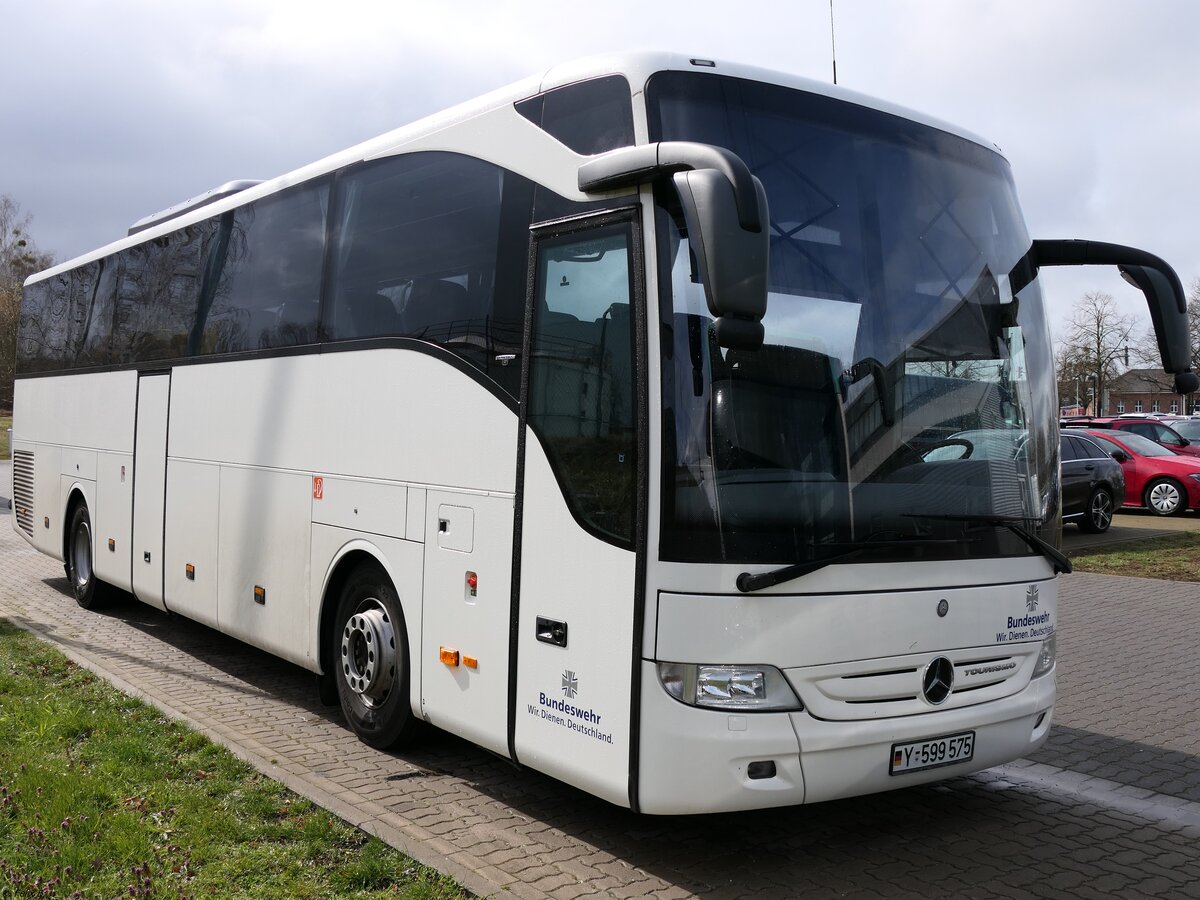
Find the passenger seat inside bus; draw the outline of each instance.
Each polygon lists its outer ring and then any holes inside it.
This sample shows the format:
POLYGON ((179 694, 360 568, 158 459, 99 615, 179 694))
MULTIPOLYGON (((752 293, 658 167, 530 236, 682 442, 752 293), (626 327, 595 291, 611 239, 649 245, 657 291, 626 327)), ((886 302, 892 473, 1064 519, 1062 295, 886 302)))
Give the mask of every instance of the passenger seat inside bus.
POLYGON ((363 338, 398 334, 402 333, 401 320, 391 300, 384 295, 370 291, 347 291, 343 296, 343 301, 338 312, 336 327, 336 337, 340 339, 363 338))
POLYGON ((440 343, 445 342, 455 337, 465 337, 470 333, 473 318, 482 318, 482 312, 475 307, 466 288, 457 283, 438 279, 418 279, 413 284, 403 314, 403 329, 405 334, 440 343))

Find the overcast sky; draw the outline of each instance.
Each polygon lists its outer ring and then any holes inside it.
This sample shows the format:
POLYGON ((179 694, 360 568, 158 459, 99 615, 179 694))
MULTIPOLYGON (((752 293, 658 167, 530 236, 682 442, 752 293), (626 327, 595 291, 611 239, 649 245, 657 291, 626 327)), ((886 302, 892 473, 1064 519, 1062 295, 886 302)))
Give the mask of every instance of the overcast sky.
MULTIPOLYGON (((34 218, 33 237, 62 260, 120 238, 131 222, 233 178, 269 178, 432 112, 573 58, 621 49, 660 49, 754 64, 830 81, 830 0, 689 0, 685 3, 630 0, 564 3, 443 0, 439 3, 282 0, 41 0, 5 5, 4 89, 0 93, 0 194, 11 194, 34 218)), ((839 84, 960 124, 998 143, 1011 161, 1031 232, 1035 237, 1081 237, 1136 245, 1168 259, 1187 285, 1200 274, 1196 218, 1200 210, 1200 67, 1197 60, 1200 2, 1186 0, 834 0, 839 84)), ((1044 272, 1052 319, 1057 326, 1082 292, 1102 289, 1148 323, 1142 298, 1108 269, 1044 272)))

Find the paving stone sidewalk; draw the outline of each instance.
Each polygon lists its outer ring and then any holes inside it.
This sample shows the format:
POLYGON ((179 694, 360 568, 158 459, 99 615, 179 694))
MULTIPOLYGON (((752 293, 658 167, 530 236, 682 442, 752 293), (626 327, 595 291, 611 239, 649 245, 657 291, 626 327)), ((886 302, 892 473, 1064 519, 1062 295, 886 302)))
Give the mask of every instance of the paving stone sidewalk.
POLYGON ((1200 635, 1200 587, 1074 575, 1064 583, 1061 734, 1032 761, 929 787, 811 807, 708 817, 641 818, 446 736, 434 734, 421 750, 394 756, 364 747, 344 726, 339 712, 317 704, 310 674, 196 624, 131 602, 99 615, 76 607, 58 564, 37 553, 0 522, 0 614, 56 644, 79 663, 199 729, 276 779, 482 895, 563 900, 584 896, 643 897, 793 897, 808 892, 821 896, 1200 896, 1200 806, 1192 802, 1191 774, 1200 755, 1195 700, 1200 694, 1195 651, 1200 635), (1097 775, 1078 774, 1097 752, 1115 761, 1097 775), (1150 760, 1162 776, 1154 789, 1138 786, 1150 760))

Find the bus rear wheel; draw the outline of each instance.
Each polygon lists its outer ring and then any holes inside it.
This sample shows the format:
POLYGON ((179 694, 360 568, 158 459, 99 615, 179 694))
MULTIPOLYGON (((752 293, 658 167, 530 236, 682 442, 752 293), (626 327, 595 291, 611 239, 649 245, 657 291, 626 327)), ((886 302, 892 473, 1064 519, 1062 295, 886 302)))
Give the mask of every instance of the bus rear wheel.
POLYGON ((110 599, 115 590, 97 578, 94 570, 93 553, 94 543, 89 511, 85 503, 79 502, 73 509, 65 543, 64 570, 74 596, 79 606, 88 610, 100 608, 110 599))
POLYGON ((388 749, 411 742, 418 732, 420 724, 411 709, 406 629, 398 596, 388 577, 377 563, 364 563, 355 568, 344 584, 339 598, 329 650, 340 705, 352 729, 363 742, 378 749, 388 749))

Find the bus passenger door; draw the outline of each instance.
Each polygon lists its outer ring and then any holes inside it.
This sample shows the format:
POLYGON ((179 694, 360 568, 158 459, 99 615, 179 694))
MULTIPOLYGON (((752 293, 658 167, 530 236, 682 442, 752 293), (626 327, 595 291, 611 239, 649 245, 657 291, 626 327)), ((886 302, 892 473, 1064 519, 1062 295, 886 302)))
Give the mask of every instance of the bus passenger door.
POLYGON ((524 355, 521 446, 518 456, 519 579, 517 583, 514 686, 510 715, 516 760, 622 805, 629 805, 632 734, 637 588, 639 450, 636 334, 641 315, 638 230, 633 212, 605 214, 534 230, 530 332, 524 355))
POLYGON ((138 383, 138 392, 133 471, 133 543, 132 580, 133 592, 140 601, 164 610, 163 590, 164 508, 166 481, 167 431, 170 385, 170 373, 140 376, 138 383))

